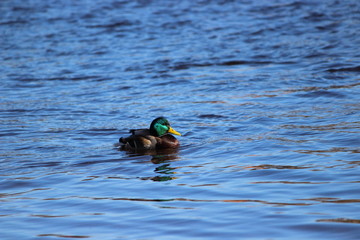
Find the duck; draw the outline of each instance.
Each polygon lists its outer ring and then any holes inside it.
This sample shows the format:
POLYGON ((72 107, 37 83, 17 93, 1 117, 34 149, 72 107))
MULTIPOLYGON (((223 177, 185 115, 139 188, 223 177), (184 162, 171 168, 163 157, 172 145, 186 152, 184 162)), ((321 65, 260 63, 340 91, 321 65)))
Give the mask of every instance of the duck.
POLYGON ((177 149, 180 145, 179 141, 171 134, 180 136, 182 135, 171 127, 169 121, 164 117, 158 117, 153 120, 150 125, 150 129, 132 129, 129 131, 131 135, 127 137, 121 137, 119 140, 122 150, 137 151, 158 150, 163 149, 177 149))

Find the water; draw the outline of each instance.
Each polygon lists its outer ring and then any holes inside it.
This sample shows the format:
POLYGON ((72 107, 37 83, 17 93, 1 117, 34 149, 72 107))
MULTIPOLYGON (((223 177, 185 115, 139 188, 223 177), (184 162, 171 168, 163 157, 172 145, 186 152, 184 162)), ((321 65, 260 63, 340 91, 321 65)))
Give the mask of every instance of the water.
POLYGON ((306 239, 360 239, 359 151, 360 105, 360 1, 341 1, 198 1, 6 1, 0 2, 1 63, 0 100, 0 153, 1 239, 306 239), (176 152, 142 155, 120 151, 116 146, 119 137, 127 135, 130 128, 145 127, 157 116, 166 116, 174 128, 183 134, 180 149, 176 152))

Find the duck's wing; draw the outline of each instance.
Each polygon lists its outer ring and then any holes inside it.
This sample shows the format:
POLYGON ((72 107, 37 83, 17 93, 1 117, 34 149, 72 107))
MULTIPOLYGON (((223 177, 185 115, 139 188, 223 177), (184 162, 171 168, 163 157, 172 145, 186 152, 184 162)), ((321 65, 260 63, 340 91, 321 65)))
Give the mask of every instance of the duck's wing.
POLYGON ((119 142, 123 144, 123 148, 126 150, 146 150, 155 149, 159 138, 153 136, 149 134, 149 130, 147 129, 134 129, 130 130, 131 135, 127 137, 123 138, 123 137, 119 139, 119 142))
POLYGON ((133 135, 143 136, 150 135, 150 130, 148 129, 131 129, 129 132, 133 135))

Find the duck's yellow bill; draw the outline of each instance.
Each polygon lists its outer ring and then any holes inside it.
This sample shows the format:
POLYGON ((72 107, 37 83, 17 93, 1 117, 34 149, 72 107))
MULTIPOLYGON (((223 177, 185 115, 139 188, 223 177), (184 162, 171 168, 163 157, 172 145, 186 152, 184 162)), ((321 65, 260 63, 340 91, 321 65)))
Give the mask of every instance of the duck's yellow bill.
POLYGON ((181 134, 172 128, 170 127, 168 131, 170 133, 181 136, 181 134))

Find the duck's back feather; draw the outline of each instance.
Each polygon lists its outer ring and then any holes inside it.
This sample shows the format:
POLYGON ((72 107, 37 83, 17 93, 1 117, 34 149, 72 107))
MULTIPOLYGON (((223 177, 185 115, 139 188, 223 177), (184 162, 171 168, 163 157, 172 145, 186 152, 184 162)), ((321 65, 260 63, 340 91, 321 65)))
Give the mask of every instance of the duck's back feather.
POLYGON ((133 135, 138 135, 143 136, 150 135, 150 130, 148 129, 131 129, 129 132, 133 135))
POLYGON ((131 129, 130 131, 131 135, 125 138, 120 138, 118 142, 123 143, 123 148, 127 150, 146 150, 155 149, 156 147, 157 141, 157 137, 150 135, 150 133, 149 129, 131 129))

